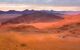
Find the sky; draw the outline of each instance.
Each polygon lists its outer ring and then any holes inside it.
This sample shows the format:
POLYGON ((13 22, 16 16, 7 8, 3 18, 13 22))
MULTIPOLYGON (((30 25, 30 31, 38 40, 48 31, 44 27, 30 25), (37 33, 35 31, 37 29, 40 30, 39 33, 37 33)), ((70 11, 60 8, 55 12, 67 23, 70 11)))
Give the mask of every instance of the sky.
POLYGON ((0 10, 20 10, 29 9, 42 10, 51 10, 64 11, 62 10, 67 11, 80 11, 80 0, 0 0, 0 10))

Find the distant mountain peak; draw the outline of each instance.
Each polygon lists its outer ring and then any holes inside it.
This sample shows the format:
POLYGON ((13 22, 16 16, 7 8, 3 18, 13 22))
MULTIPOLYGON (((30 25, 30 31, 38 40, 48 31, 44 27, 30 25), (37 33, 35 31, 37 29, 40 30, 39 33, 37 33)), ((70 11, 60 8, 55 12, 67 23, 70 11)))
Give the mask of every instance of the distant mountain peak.
POLYGON ((62 19, 64 18, 60 16, 59 17, 57 13, 55 14, 56 13, 51 14, 38 11, 35 11, 35 12, 28 14, 22 14, 22 15, 17 17, 17 18, 12 19, 5 22, 3 23, 10 23, 14 24, 17 23, 15 24, 22 23, 31 23, 44 22, 51 22, 62 19))

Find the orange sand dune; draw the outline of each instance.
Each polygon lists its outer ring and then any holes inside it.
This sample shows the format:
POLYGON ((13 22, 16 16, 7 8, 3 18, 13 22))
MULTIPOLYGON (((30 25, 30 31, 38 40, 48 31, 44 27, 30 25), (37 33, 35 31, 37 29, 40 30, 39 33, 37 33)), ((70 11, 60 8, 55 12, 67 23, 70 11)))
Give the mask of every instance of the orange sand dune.
POLYGON ((60 20, 55 22, 43 23, 36 23, 30 24, 35 26, 37 27, 40 28, 53 27, 51 26, 57 27, 68 24, 79 22, 80 24, 80 15, 65 15, 63 20, 60 20))
POLYGON ((12 24, 4 25, 4 27, 0 26, 3 28, 10 27, 8 26, 14 27, 20 25, 32 25, 40 29, 42 29, 52 27, 60 27, 67 24, 76 23, 80 23, 80 15, 64 15, 64 19, 53 22, 49 22, 41 23, 34 23, 28 24, 24 23, 16 24, 12 24))

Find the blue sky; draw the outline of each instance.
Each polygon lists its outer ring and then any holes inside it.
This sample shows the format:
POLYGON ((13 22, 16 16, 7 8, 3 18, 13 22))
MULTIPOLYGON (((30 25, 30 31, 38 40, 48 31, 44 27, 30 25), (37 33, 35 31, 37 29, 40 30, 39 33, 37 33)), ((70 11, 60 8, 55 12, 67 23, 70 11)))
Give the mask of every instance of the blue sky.
POLYGON ((59 6, 80 6, 80 0, 0 0, 0 3, 13 3, 18 4, 16 3, 23 4, 38 4, 36 5, 40 4, 38 5, 42 4, 40 5, 46 5, 59 6))

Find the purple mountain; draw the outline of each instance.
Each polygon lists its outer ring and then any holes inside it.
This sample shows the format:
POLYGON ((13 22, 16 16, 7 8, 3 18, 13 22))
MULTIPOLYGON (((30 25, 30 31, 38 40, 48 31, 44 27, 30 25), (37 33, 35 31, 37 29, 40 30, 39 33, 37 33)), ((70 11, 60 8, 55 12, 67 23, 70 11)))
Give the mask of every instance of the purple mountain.
POLYGON ((64 18, 58 15, 61 15, 58 13, 50 13, 39 11, 30 11, 30 12, 26 14, 22 14, 22 15, 15 18, 7 21, 2 24, 11 23, 13 24, 18 23, 31 23, 44 22, 51 22, 62 19, 64 18))

